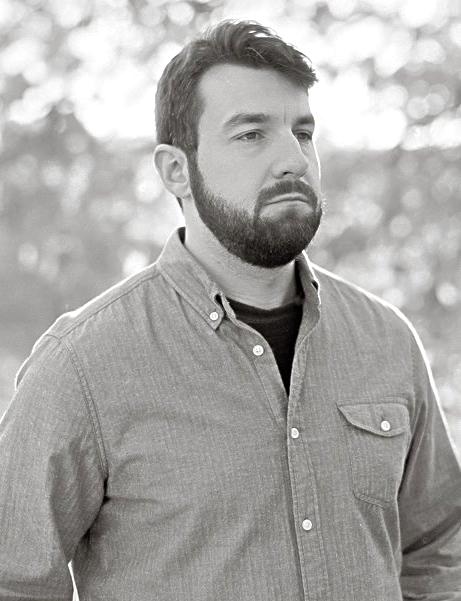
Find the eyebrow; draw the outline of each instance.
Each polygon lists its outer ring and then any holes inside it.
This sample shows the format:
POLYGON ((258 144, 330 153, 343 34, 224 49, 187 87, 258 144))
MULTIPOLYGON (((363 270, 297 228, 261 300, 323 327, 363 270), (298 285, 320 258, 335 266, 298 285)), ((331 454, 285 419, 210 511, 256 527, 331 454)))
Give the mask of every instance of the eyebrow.
MULTIPOLYGON (((251 113, 241 112, 233 115, 223 123, 223 129, 227 130, 239 125, 242 125, 252 123, 258 123, 262 124, 268 122, 272 119, 270 115, 263 113, 251 113)), ((294 126, 305 125, 310 125, 315 126, 315 121, 313 115, 309 113, 298 118, 295 122, 294 126)))

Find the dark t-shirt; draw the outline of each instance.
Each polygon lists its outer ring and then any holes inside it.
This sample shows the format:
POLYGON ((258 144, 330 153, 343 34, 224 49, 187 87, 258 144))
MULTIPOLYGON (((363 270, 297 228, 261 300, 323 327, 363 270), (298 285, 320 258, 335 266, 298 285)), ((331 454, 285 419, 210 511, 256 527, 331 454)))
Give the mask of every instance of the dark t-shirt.
POLYGON ((289 395, 291 371, 296 341, 302 316, 302 298, 298 297, 294 301, 286 305, 269 310, 262 309, 241 303, 232 299, 228 299, 238 319, 250 326, 262 334, 269 344, 274 354, 287 394, 289 395))

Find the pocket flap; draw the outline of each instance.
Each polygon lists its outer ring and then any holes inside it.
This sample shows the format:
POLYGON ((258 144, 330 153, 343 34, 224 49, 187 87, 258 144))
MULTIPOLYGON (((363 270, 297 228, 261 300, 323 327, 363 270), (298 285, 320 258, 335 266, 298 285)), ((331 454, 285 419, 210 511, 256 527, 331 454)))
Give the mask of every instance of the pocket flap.
POLYGON ((388 402, 386 403, 373 403, 342 405, 338 405, 338 408, 349 424, 377 435, 385 437, 392 437, 400 434, 409 429, 409 414, 407 409, 402 403, 396 403, 388 402))

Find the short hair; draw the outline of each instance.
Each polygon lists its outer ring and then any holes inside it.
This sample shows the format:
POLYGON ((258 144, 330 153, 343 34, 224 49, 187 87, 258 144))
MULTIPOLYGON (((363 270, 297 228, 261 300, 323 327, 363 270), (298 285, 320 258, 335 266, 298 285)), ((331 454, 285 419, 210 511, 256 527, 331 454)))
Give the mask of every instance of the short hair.
POLYGON ((195 155, 198 145, 198 122, 203 110, 203 104, 197 90, 200 79, 204 73, 214 65, 225 64, 241 65, 256 68, 272 69, 282 74, 294 83, 308 89, 316 82, 317 78, 308 58, 293 46, 285 42, 268 28, 254 21, 241 21, 225 20, 210 28, 186 45, 167 65, 158 83, 155 102, 155 113, 157 136, 157 142, 173 145, 182 149, 188 158, 195 155))

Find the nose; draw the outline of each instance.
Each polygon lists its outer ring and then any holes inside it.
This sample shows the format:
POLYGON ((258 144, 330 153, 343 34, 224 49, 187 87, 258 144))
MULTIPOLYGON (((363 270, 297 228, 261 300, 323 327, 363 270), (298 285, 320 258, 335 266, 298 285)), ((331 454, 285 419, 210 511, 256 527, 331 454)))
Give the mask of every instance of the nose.
POLYGON ((289 176, 300 178, 305 175, 309 167, 309 162, 307 157, 304 153, 299 142, 294 134, 289 134, 282 139, 277 146, 276 156, 273 162, 273 176, 279 179, 289 176))

